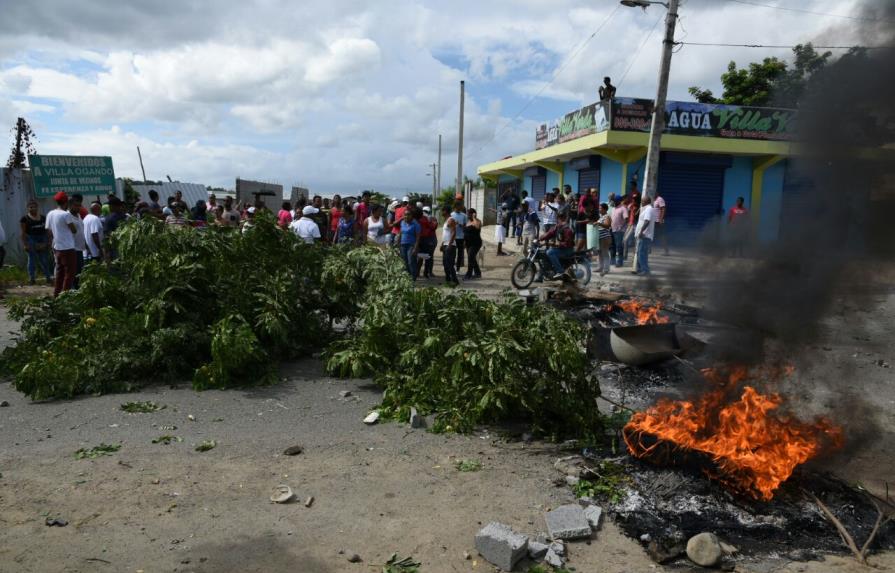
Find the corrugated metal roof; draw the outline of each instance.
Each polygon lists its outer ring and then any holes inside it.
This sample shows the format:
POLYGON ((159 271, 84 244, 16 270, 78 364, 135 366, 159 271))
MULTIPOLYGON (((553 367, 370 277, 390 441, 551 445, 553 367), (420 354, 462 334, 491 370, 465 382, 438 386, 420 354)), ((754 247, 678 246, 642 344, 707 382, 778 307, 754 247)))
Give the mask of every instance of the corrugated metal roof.
POLYGON ((132 187, 140 196, 141 200, 148 201, 148 191, 152 189, 156 190, 159 195, 159 202, 165 206, 168 197, 174 195, 175 191, 181 191, 183 199, 187 204, 191 208, 195 206, 198 200, 207 201, 208 194, 206 186, 199 184, 178 182, 166 182, 159 184, 154 184, 132 183, 132 187))

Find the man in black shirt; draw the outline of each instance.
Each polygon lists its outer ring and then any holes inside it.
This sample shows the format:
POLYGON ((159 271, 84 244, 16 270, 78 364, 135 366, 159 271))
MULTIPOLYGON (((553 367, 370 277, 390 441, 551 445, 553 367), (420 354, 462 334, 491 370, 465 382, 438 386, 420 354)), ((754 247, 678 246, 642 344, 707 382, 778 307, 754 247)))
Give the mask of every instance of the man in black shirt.
POLYGON ((605 101, 610 100, 615 97, 616 91, 616 87, 611 84, 611 80, 608 76, 603 79, 604 85, 599 86, 599 96, 601 101, 605 101))

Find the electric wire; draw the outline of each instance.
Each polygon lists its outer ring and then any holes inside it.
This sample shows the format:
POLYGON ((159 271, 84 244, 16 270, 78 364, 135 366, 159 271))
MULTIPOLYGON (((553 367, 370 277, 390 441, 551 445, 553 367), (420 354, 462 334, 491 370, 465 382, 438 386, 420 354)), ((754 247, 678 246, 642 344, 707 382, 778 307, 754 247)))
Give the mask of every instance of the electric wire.
POLYGON ((631 59, 625 71, 618 82, 618 88, 622 85, 629 72, 633 66, 642 50, 645 46, 654 32, 662 18, 661 15, 656 21, 650 30, 650 31, 638 48, 631 59))
MULTIPOLYGON (((797 47, 793 45, 775 45, 753 44, 714 43, 702 42, 688 42, 678 41, 674 45, 689 46, 731 47, 786 49, 793 49, 797 47)), ((893 49, 895 46, 861 46, 857 45, 853 46, 814 46, 812 43, 812 48, 820 49, 893 49)), ((801 46, 807 46, 807 43, 801 46)))
POLYGON ((464 152, 463 157, 465 163, 468 155, 475 154, 481 151, 492 142, 508 127, 517 120, 534 101, 540 97, 542 93, 552 86, 555 81, 568 66, 581 52, 590 42, 609 22, 619 9, 621 5, 617 4, 604 21, 595 29, 593 33, 580 44, 570 55, 566 60, 553 74, 549 82, 542 86, 540 90, 530 97, 518 112, 509 120, 504 123, 494 134, 490 139, 471 152, 464 152))
POLYGON ((864 17, 830 13, 815 11, 799 8, 795 8, 787 7, 765 4, 748 0, 729 0, 728 1, 740 4, 767 8, 800 13, 841 18, 861 21, 874 22, 882 22, 895 23, 895 21, 882 19, 864 17))

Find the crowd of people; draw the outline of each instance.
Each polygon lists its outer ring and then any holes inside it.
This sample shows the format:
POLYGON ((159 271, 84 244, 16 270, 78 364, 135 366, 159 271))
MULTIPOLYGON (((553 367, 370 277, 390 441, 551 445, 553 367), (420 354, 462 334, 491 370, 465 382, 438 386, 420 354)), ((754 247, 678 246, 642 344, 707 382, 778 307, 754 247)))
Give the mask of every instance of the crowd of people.
POLYGON ((654 240, 661 241, 665 254, 669 254, 665 229, 666 204, 662 197, 642 198, 634 185, 624 196, 610 194, 606 202, 600 202, 598 189, 591 188, 574 195, 570 185, 565 185, 562 190, 554 188, 540 201, 529 196, 524 190, 519 198, 511 188, 503 193, 497 213, 498 225, 504 227, 497 232, 498 254, 502 252, 503 237, 510 236, 527 254, 531 243, 536 240, 552 242, 546 253, 557 274, 562 274, 561 260, 570 256, 576 251, 591 250, 597 257, 597 271, 602 277, 611 271, 611 267, 624 267, 630 256, 633 274, 650 275, 649 256, 654 240))
MULTIPOLYGON (((481 279, 482 221, 475 209, 466 207, 461 194, 456 196, 453 205, 443 206, 439 217, 427 204, 411 203, 408 197, 381 205, 373 202, 371 192, 364 192, 358 200, 343 200, 339 195, 327 200, 318 195, 309 200, 302 198, 295 205, 285 201, 274 215, 279 226, 307 243, 368 244, 397 249, 412 279, 437 279, 434 269, 436 249, 440 250, 445 282, 458 286, 460 270, 466 267, 465 280, 481 279)), ((631 272, 642 276, 651 274, 649 259, 654 243, 660 243, 667 255, 666 204, 662 197, 641 197, 634 185, 623 197, 611 193, 606 202, 600 202, 596 187, 574 196, 568 184, 562 190, 555 188, 539 201, 522 191, 520 198, 512 189, 503 193, 495 210, 497 255, 504 257, 503 244, 512 237, 526 254, 534 240, 547 244, 547 255, 558 277, 563 273, 562 260, 579 251, 589 250, 597 256, 597 272, 603 277, 614 267, 625 267, 631 258, 631 272)), ((253 227, 258 213, 270 210, 261 199, 249 204, 238 203, 228 195, 221 204, 213 194, 189 208, 179 190, 162 205, 157 192, 150 189, 147 201, 138 201, 129 215, 123 201, 111 194, 105 204, 95 200, 85 207, 83 195, 60 192, 54 197, 57 207, 44 216, 32 199, 20 221, 22 245, 27 254, 29 279, 34 284, 39 270, 54 288, 54 295, 76 287, 81 270, 88 264, 115 257, 107 239, 127 217, 156 217, 173 228, 217 226, 228 227, 244 232, 253 227)), ((741 253, 748 237, 748 213, 741 196, 727 214, 735 255, 741 253)))

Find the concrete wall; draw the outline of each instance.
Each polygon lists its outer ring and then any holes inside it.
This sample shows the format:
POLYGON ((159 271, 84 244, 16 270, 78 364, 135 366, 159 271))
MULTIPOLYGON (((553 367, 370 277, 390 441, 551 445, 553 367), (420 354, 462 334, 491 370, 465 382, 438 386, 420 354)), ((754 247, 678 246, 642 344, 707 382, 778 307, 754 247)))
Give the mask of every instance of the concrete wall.
POLYGON ((725 212, 735 205, 737 197, 744 197, 747 208, 751 207, 752 162, 752 158, 748 157, 734 156, 732 166, 726 170, 724 176, 724 190, 722 204, 725 212))
POLYGON ((763 178, 761 208, 758 235, 759 243, 769 243, 775 241, 779 236, 780 231, 783 194, 783 186, 786 161, 781 161, 766 170, 763 178))
POLYGON ((602 164, 600 176, 600 186, 599 190, 600 202, 606 202, 610 193, 614 193, 619 194, 622 188, 622 164, 604 157, 602 160, 602 164))

